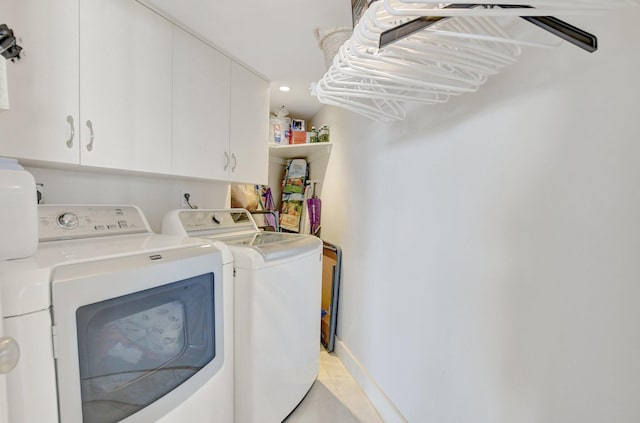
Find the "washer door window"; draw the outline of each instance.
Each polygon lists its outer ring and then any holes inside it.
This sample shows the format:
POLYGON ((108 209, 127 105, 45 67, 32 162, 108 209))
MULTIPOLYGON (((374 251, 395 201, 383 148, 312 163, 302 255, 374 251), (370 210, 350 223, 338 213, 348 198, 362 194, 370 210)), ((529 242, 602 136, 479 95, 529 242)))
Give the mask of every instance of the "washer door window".
POLYGON ((83 422, 88 423, 117 422, 139 411, 171 391, 195 374, 215 357, 214 296, 214 275, 210 273, 178 282, 80 307, 76 312, 76 316, 83 422))

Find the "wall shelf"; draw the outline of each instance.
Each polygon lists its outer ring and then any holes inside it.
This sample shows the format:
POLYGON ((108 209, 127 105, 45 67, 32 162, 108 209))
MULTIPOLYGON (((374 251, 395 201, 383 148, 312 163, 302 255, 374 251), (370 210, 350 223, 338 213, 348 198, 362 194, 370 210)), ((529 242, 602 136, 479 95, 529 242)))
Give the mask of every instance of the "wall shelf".
POLYGON ((332 147, 331 143, 323 142, 325 143, 290 144, 292 145, 270 145, 269 150, 270 161, 275 163, 286 164, 286 160, 296 158, 305 158, 310 163, 319 158, 329 155, 332 147))
POLYGON ((305 159, 309 165, 309 179, 318 182, 316 189, 317 194, 321 197, 322 187, 329 162, 332 143, 328 142, 314 143, 283 145, 270 144, 269 149, 269 186, 276 204, 276 209, 280 208, 282 194, 281 189, 284 172, 289 159, 301 158, 305 159))

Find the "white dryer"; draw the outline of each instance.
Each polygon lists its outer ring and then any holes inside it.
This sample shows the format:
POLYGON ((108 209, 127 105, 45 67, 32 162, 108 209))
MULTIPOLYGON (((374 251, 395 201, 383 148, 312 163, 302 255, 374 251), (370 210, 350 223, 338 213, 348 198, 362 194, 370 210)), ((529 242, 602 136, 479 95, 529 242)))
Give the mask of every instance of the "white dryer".
POLYGON ((163 233, 222 241, 231 249, 234 259, 235 385, 236 423, 278 423, 284 420, 302 400, 316 379, 319 369, 322 254, 322 243, 316 236, 260 231, 249 212, 243 209, 197 210, 174 210, 163 218, 163 233))
POLYGON ((0 295, 4 335, 13 338, 20 347, 20 357, 16 367, 6 375, 9 421, 13 423, 140 422, 233 422, 233 315, 232 258, 223 245, 223 251, 208 242, 152 233, 141 211, 133 206, 101 206, 41 205, 38 210, 40 242, 36 254, 29 258, 0 262, 0 295))

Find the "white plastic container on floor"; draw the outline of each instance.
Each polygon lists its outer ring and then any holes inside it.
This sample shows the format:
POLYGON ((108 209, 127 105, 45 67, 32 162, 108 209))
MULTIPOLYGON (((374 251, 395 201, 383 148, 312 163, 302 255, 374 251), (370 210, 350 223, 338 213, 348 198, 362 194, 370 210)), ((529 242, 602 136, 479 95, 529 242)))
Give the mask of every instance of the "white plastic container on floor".
POLYGON ((7 260, 28 257, 36 253, 38 242, 37 219, 37 202, 35 181, 32 175, 19 165, 15 159, 4 158, 0 157, 0 260, 7 260))

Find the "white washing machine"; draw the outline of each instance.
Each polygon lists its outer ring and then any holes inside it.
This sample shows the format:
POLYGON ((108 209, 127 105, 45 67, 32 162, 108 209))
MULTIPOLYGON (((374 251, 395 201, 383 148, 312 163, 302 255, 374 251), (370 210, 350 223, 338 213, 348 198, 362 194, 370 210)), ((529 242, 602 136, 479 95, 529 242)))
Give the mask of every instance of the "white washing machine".
POLYGON ((0 262, 0 295, 4 335, 13 338, 21 350, 17 366, 4 376, 7 387, 8 421, 12 423, 140 422, 233 422, 233 316, 232 257, 223 245, 223 251, 208 242, 152 233, 141 211, 133 206, 99 206, 41 205, 38 210, 40 242, 36 254, 29 258, 0 262))
POLYGON ((223 241, 232 252, 234 260, 235 383, 236 423, 278 423, 285 419, 304 397, 317 377, 319 369, 322 255, 322 242, 314 236, 260 231, 249 212, 243 209, 221 210, 175 210, 164 216, 162 233, 223 241))

